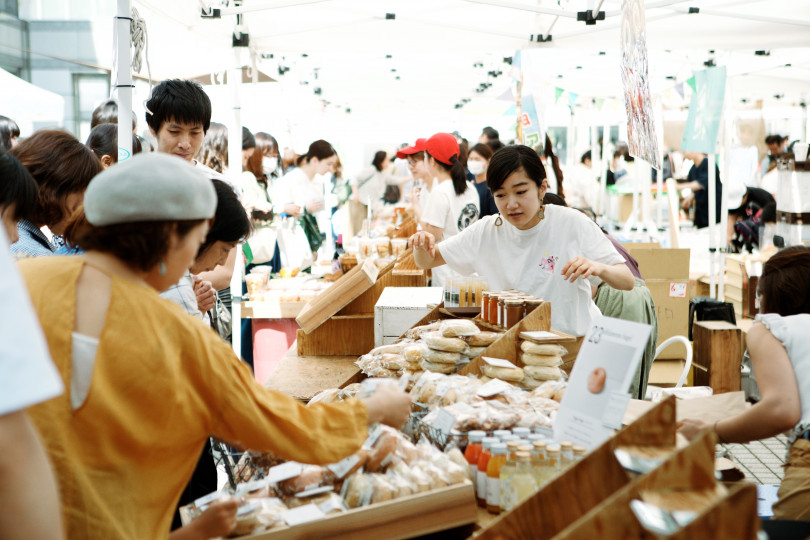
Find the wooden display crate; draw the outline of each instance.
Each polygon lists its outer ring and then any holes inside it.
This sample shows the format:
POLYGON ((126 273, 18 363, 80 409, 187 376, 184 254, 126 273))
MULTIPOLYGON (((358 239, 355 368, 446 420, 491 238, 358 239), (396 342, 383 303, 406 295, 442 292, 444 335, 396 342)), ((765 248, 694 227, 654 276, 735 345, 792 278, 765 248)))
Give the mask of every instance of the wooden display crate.
POLYGON ((562 474, 551 481, 535 494, 510 512, 502 514, 476 534, 476 538, 498 540, 505 538, 517 538, 550 539, 574 523, 619 490, 630 483, 630 478, 614 456, 614 450, 621 446, 653 446, 671 448, 674 452, 676 435, 676 399, 672 395, 652 408, 562 474))
POLYGON ((370 259, 353 268, 330 287, 307 305, 296 320, 302 328, 296 332, 298 356, 362 356, 374 348, 374 316, 375 306, 383 290, 388 286, 403 287, 424 285, 424 275, 402 274, 394 272, 397 265, 412 255, 409 250, 385 267, 379 270, 370 259))
POLYGON ((468 481, 464 483, 368 506, 333 515, 321 520, 244 537, 245 540, 292 540, 328 538, 334 540, 356 540, 401 539, 433 533, 473 523, 477 517, 475 494, 472 484, 468 481))
POLYGON ((267 319, 278 319, 297 318, 307 304, 307 302, 281 302, 277 301, 273 302, 265 301, 249 301, 242 303, 242 318, 267 319))

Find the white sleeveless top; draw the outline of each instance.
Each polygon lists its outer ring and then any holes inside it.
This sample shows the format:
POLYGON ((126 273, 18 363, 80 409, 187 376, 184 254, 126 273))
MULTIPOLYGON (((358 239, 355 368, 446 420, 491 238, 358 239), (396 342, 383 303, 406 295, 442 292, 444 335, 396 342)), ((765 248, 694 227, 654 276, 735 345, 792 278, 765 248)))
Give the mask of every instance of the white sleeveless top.
POLYGON ((794 428, 790 440, 791 444, 802 433, 810 428, 810 314, 802 314, 784 317, 776 314, 757 315, 756 320, 762 322, 783 345, 790 359, 795 375, 800 396, 801 418, 798 424, 794 428))

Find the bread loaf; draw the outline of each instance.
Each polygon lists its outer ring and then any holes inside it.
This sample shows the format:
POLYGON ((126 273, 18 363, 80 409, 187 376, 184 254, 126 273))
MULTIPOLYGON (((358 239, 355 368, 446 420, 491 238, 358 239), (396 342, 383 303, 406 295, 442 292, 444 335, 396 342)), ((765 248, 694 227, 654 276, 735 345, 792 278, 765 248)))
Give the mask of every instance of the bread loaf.
POLYGON ((568 351, 560 345, 556 344, 537 344, 530 341, 523 340, 520 347, 523 352, 539 355, 560 356, 564 356, 568 351))
POLYGON ((559 380, 562 376, 562 372, 559 367, 537 366, 526 366, 524 369, 525 374, 539 381, 554 380, 559 380))
POLYGON ((480 333, 480 329, 471 320, 463 319, 450 319, 442 322, 442 328, 441 332, 443 337, 448 337, 471 336, 480 333))
POLYGON ((426 361, 422 361, 421 366, 424 370, 439 373, 450 374, 455 372, 456 368, 456 364, 441 363, 437 363, 426 361))
POLYGON ((481 368, 482 373, 487 376, 493 378, 497 378, 506 381, 517 382, 522 380, 524 376, 524 370, 520 368, 496 367, 485 363, 481 368))
POLYGON ((468 346, 466 342, 459 338, 442 336, 440 332, 430 332, 422 335, 422 340, 432 349, 440 351, 453 352, 460 353, 466 351, 468 346))
POLYGON ((560 356, 544 355, 539 355, 525 352, 521 354, 521 360, 525 365, 530 366, 556 367, 562 364, 562 359, 560 356))
POLYGON ((471 347, 486 347, 490 345, 503 335, 502 333, 483 331, 470 336, 466 336, 464 339, 471 347))
POLYGON ((430 349, 429 348, 423 360, 433 363, 454 364, 454 365, 460 362, 462 357, 460 353, 456 352, 452 352, 438 351, 430 349))

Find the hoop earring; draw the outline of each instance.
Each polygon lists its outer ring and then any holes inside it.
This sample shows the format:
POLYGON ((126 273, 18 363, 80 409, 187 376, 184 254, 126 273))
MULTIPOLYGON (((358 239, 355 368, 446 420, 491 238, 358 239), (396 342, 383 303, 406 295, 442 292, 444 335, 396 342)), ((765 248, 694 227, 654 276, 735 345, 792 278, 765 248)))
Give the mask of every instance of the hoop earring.
POLYGON ((165 277, 167 273, 167 266, 166 268, 165 262, 161 261, 159 264, 159 269, 158 267, 159 274, 160 276, 165 277))
POLYGON ((500 227, 503 223, 503 222, 502 218, 500 214, 498 214, 496 219, 495 221, 495 225, 496 227, 500 227))

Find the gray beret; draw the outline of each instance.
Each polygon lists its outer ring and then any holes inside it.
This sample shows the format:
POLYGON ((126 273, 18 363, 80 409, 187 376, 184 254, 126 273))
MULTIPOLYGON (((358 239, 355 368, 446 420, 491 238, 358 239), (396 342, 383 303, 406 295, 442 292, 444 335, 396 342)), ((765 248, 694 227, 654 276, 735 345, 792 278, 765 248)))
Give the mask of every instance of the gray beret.
POLYGON ((138 222, 206 219, 214 217, 217 204, 217 196, 211 180, 200 170, 181 158, 159 153, 142 153, 112 166, 92 179, 85 193, 84 210, 88 223, 97 226, 138 222))

